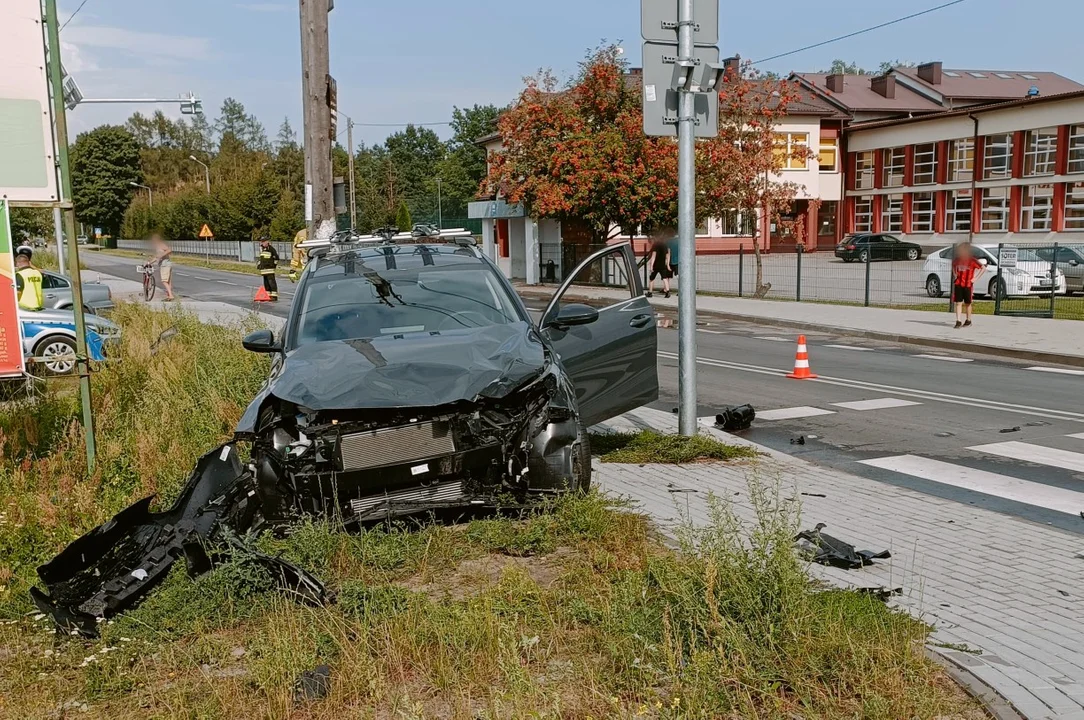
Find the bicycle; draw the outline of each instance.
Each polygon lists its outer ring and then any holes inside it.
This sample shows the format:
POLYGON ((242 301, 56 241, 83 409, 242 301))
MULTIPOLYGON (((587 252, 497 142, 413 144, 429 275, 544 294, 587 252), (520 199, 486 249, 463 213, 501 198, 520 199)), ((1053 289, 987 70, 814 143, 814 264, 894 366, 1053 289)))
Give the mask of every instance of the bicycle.
POLYGON ((136 270, 142 274, 142 288, 145 301, 150 302, 154 297, 156 286, 154 275, 154 263, 150 262, 135 266, 136 270))

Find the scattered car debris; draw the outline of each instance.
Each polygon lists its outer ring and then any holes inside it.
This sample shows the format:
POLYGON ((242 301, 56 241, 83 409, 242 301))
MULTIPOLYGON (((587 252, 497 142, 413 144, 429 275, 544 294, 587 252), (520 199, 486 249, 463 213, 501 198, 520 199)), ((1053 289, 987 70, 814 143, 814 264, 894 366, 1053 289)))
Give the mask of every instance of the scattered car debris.
POLYGON ((891 588, 882 587, 863 587, 855 589, 857 592, 870 595, 883 602, 886 602, 893 597, 902 596, 903 592, 903 587, 891 588))
POLYGON ((176 502, 166 512, 152 513, 149 509, 153 496, 141 500, 77 540, 37 571, 48 593, 31 587, 31 597, 40 611, 52 617, 58 627, 88 637, 98 636, 97 623, 132 607, 165 578, 174 562, 184 556, 191 577, 205 573, 227 557, 211 557, 209 549, 226 540, 234 551, 248 551, 282 580, 282 586, 313 602, 322 601, 325 594, 319 581, 304 571, 281 560, 247 550, 232 533, 247 531, 253 522, 255 506, 250 502, 249 488, 237 480, 245 475, 233 445, 224 445, 201 458, 176 502))
POLYGON ((795 542, 804 541, 800 544, 800 549, 810 554, 814 562, 844 569, 858 569, 871 564, 874 559, 888 559, 892 556, 888 550, 877 553, 868 550, 856 551, 854 546, 836 538, 822 533, 822 529, 828 526, 820 522, 813 531, 803 531, 795 538, 795 542))
POLYGON ((294 690, 294 699, 295 703, 325 698, 330 693, 330 668, 326 665, 321 665, 313 669, 302 673, 295 683, 294 690))
POLYGON ((954 437, 954 433, 948 432, 940 432, 935 434, 936 437, 943 438, 947 438, 954 437))
POLYGON ((807 497, 822 498, 826 498, 827 496, 826 494, 818 493, 812 493, 802 492, 801 495, 807 497))
POLYGON ((152 355, 156 355, 160 347, 161 346, 179 334, 179 328, 175 325, 161 332, 158 338, 150 345, 150 351, 152 355))
POLYGON ((791 439, 790 442, 791 445, 798 445, 803 446, 806 444, 806 440, 805 436, 799 436, 801 437, 791 439))
POLYGON ((682 488, 677 486, 672 483, 668 483, 667 486, 668 492, 673 494, 682 493, 695 493, 700 492, 696 489, 690 488, 682 488))
POLYGON ((1033 421, 1026 424, 1027 427, 1043 427, 1051 425, 1051 422, 1043 421, 1039 421, 1033 421))
POLYGON ((1070 597, 1070 593, 1066 591, 1059 589, 1058 592, 1061 595, 1065 597, 1070 597))
POLYGON ((999 431, 1002 434, 1007 434, 1019 432, 1023 429, 1019 426, 1015 426, 1015 427, 1003 429, 999 431))
POLYGON ((749 429, 754 420, 756 415, 755 410, 751 405, 747 404, 739 406, 729 406, 724 408, 716 417, 715 427, 730 432, 735 432, 749 429))

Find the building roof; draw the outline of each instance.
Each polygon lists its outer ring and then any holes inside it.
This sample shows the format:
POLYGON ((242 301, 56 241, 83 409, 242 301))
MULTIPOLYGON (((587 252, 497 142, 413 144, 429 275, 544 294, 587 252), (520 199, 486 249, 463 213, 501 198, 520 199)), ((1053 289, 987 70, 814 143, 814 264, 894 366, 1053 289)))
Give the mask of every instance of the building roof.
POLYGON ((798 85, 795 98, 787 105, 787 114, 794 115, 813 115, 829 117, 846 117, 838 108, 826 102, 818 97, 815 92, 804 86, 798 85))
POLYGON ((1010 100, 1025 97, 1033 86, 1039 89, 1041 95, 1055 95, 1084 89, 1084 85, 1052 72, 1037 72, 952 69, 946 68, 941 71, 941 83, 933 84, 920 77, 918 68, 901 67, 892 69, 893 74, 903 76, 921 87, 926 88, 947 98, 983 101, 1010 100))
POLYGON ((887 98, 872 89, 871 80, 876 76, 860 75, 844 75, 844 91, 840 93, 830 91, 827 86, 827 79, 831 73, 793 73, 792 77, 824 99, 848 111, 855 112, 937 112, 943 109, 941 105, 901 85, 896 85, 895 98, 887 98))
POLYGON ((867 122, 854 124, 846 128, 846 132, 855 132, 872 129, 906 124, 926 122, 959 116, 978 115, 1021 106, 1042 104, 1069 100, 1084 99, 1084 89, 1060 94, 1018 99, 997 103, 976 106, 972 106, 909 118, 900 118, 867 122))

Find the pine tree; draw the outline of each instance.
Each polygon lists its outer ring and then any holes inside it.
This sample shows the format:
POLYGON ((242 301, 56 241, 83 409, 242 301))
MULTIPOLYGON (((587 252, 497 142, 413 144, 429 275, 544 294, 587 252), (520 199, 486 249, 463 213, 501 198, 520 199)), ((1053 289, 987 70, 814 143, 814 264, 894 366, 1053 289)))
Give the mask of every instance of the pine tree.
POLYGON ((401 201, 396 216, 396 223, 397 227, 400 232, 408 232, 412 230, 413 226, 410 211, 405 201, 401 201))

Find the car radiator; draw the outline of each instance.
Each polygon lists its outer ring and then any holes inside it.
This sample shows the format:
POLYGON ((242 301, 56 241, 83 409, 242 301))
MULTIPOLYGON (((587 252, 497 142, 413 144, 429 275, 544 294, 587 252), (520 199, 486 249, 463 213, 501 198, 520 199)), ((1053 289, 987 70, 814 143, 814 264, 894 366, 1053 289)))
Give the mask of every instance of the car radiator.
POLYGON ((388 506, 403 505, 453 502, 463 497, 463 483, 459 481, 452 481, 430 486, 413 488, 390 492, 383 495, 373 496, 351 500, 349 504, 355 515, 363 515, 373 509, 387 504, 388 506))
POLYGON ((403 426, 349 434, 341 437, 340 442, 341 463, 344 471, 362 470, 422 461, 455 453, 456 448, 449 422, 426 421, 403 426))

